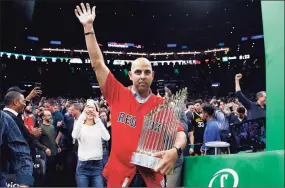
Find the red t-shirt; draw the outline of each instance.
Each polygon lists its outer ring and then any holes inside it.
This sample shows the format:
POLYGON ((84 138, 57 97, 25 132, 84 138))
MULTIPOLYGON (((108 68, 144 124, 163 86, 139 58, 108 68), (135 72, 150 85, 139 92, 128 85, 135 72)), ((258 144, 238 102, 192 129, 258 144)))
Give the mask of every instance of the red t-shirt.
MULTIPOLYGON (((147 186, 154 187, 163 186, 164 176, 159 173, 155 173, 153 170, 141 167, 137 167, 134 164, 130 163, 132 154, 137 148, 143 124, 144 117, 148 112, 156 107, 163 102, 163 99, 152 94, 148 100, 145 103, 141 104, 136 100, 131 90, 125 87, 115 79, 112 73, 110 71, 103 89, 102 87, 102 92, 110 107, 111 114, 112 136, 112 150, 107 164, 104 169, 103 174, 108 183, 108 187, 121 187, 124 185, 128 186, 131 182, 136 172, 136 168, 139 170, 147 186)), ((178 131, 183 131, 183 128, 180 123, 178 131)))
POLYGON ((27 117, 24 116, 24 124, 27 128, 30 133, 32 133, 32 131, 35 125, 35 122, 33 116, 32 115, 27 117))

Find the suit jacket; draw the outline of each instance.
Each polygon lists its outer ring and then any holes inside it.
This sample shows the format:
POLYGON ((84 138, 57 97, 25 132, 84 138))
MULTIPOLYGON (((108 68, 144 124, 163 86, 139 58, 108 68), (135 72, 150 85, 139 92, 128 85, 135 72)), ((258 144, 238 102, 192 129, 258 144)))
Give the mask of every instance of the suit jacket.
POLYGON ((60 147, 68 149, 74 149, 74 146, 72 134, 74 123, 74 119, 71 115, 66 113, 64 116, 64 123, 62 127, 58 127, 59 133, 60 131, 63 135, 62 145, 60 147))
POLYGON ((44 151, 48 148, 47 147, 39 143, 38 139, 35 136, 30 133, 24 124, 24 122, 21 117, 17 116, 11 112, 10 111, 4 110, 4 112, 10 116, 15 122, 20 130, 25 140, 28 144, 31 149, 36 149, 34 148, 40 149, 44 151))

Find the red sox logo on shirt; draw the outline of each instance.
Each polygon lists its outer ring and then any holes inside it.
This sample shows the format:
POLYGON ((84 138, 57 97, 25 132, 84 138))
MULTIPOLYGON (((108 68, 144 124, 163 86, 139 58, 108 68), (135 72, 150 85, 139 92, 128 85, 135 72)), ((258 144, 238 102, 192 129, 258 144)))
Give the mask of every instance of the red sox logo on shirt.
POLYGON ((136 127, 136 117, 125 113, 124 112, 120 112, 118 118, 118 122, 121 123, 122 123, 131 127, 134 128, 136 127))
MULTIPOLYGON (((122 123, 131 127, 134 128, 136 127, 136 117, 125 113, 124 112, 120 112, 118 118, 118 122, 121 123, 122 123)), ((155 121, 151 122, 150 130, 154 131, 155 132, 160 132, 161 124, 162 123, 157 122, 153 122, 155 121)))

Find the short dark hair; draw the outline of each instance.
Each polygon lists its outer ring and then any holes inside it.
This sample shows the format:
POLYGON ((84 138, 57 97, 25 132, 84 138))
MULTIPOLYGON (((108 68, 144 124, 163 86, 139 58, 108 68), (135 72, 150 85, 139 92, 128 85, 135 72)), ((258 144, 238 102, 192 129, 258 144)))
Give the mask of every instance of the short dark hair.
POLYGON ((245 108, 241 106, 237 108, 237 112, 239 113, 243 113, 244 115, 245 111, 245 108))
POLYGON ((191 102, 190 102, 186 104, 186 108, 189 108, 190 105, 195 105, 191 102))
POLYGON ((22 94, 18 92, 14 91, 12 91, 8 92, 5 96, 4 101, 4 105, 7 106, 11 105, 12 104, 14 100, 19 99, 20 99, 20 98, 22 94))
POLYGON ((52 100, 49 100, 44 102, 50 105, 50 106, 54 106, 55 104, 56 103, 52 100))
POLYGON ((108 112, 105 110, 99 110, 99 115, 102 113, 106 113, 107 117, 108 116, 108 112))
POLYGON ((73 103, 71 106, 75 107, 73 108, 82 112, 82 108, 83 108, 81 104, 77 103, 73 103))
POLYGON ((215 107, 214 109, 213 105, 209 104, 205 104, 202 106, 202 110, 208 114, 209 116, 213 116, 215 111, 215 107))
POLYGON ((215 100, 210 104, 215 105, 217 105, 219 108, 220 104, 220 100, 215 100))
POLYGON ((196 101, 195 99, 195 104, 198 103, 201 105, 203 103, 202 99, 197 99, 196 101))

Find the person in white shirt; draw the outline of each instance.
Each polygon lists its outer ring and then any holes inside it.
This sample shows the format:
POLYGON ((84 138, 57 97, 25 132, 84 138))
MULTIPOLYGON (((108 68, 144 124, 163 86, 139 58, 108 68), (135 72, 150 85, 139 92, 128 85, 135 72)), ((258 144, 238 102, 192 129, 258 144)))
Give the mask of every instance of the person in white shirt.
POLYGON ((107 141, 110 139, 110 135, 99 117, 98 111, 99 109, 97 104, 92 100, 88 100, 85 108, 83 112, 79 117, 77 122, 75 123, 72 135, 73 138, 78 140, 79 147, 78 150, 78 161, 76 171, 76 181, 78 187, 89 187, 89 183, 93 187, 104 187, 102 173, 103 169, 103 165, 102 158, 103 154, 102 143, 102 139, 107 141))

